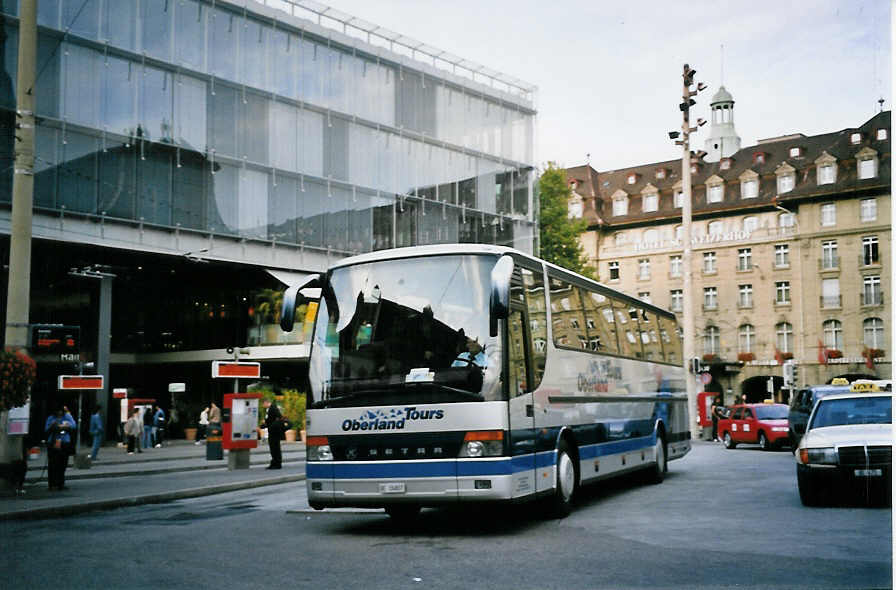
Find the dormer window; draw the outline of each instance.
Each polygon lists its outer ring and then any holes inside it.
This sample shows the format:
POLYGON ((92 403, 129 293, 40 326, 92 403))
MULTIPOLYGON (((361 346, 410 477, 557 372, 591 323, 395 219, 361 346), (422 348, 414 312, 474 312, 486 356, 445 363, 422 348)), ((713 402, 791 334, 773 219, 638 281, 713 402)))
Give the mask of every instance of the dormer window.
POLYGON ((883 128, 877 130, 876 135, 876 139, 879 140, 886 140, 888 136, 887 131, 887 129, 883 128))
POLYGON ((741 199, 750 199, 758 197, 759 181, 759 176, 754 170, 747 170, 739 176, 741 184, 741 199))
POLYGON ((795 186, 795 169, 784 161, 775 171, 777 178, 777 193, 782 194, 787 193, 793 190, 795 186))
POLYGON ((649 182, 641 192, 642 196, 642 212, 654 212, 658 210, 658 202, 659 200, 658 189, 651 184, 649 182))
POLYGON ((792 147, 789 151, 789 157, 793 158, 797 158, 802 156, 803 151, 801 147, 792 147))
POLYGON ((622 191, 617 191, 612 198, 612 212, 614 216, 623 216, 628 214, 628 201, 629 203, 628 195, 622 191))
POLYGON ((583 215, 583 201, 579 198, 574 198, 569 201, 568 207, 568 217, 571 219, 580 219, 583 215))
POLYGON ((765 162, 765 154, 762 152, 758 152, 753 154, 753 163, 756 164, 764 164, 765 162))
POLYGON ((696 174, 698 172, 698 168, 697 164, 691 164, 691 172, 692 174, 696 174))
POLYGON ((852 145, 857 145, 862 142, 862 137, 861 133, 857 132, 850 134, 850 141, 852 145))
POLYGON ((631 185, 636 183, 638 178, 638 174, 632 173, 627 176, 627 184, 631 185))
POLYGON ((856 155, 858 170, 858 179, 868 179, 877 177, 878 173, 878 156, 876 151, 870 148, 866 148, 859 151, 856 155))
POLYGON ((729 158, 725 158, 720 161, 720 169, 723 170, 727 170, 731 168, 731 159, 729 158))
POLYGON ((679 188, 674 190, 673 195, 673 204, 674 208, 683 208, 683 202, 684 198, 682 189, 679 188))
POLYGON ((836 158, 824 151, 820 157, 814 161, 817 167, 817 177, 816 181, 818 185, 832 184, 836 182, 837 176, 836 158))
POLYGON ((666 170, 665 168, 657 168, 655 172, 655 178, 658 179, 665 179, 667 175, 666 170))
POLYGON ((569 184, 571 190, 575 191, 577 189, 578 185, 577 181, 573 180, 572 179, 569 184))
POLYGON ((724 180, 715 174, 706 181, 707 191, 707 203, 719 203, 723 201, 724 197, 724 180))

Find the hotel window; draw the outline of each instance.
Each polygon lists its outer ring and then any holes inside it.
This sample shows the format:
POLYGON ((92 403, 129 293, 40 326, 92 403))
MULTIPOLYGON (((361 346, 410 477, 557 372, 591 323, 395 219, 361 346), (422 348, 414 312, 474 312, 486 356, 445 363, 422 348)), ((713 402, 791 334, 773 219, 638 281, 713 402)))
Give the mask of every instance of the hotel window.
POLYGON ((834 164, 828 163, 819 166, 817 170, 817 184, 821 185, 826 184, 833 184, 836 180, 836 168, 834 164))
POLYGON ((674 208, 681 208, 683 205, 683 200, 684 198, 682 189, 676 189, 673 194, 673 204, 674 208))
POLYGON ((853 145, 857 145, 857 144, 861 143, 862 138, 861 133, 855 132, 857 133, 852 133, 850 136, 850 140, 853 145))
POLYGON ((877 158, 867 157, 869 158, 860 159, 858 163, 858 179, 869 179, 877 176, 877 158))
POLYGON ((758 217, 754 216, 749 216, 744 218, 743 223, 743 231, 750 233, 754 232, 758 229, 759 221, 758 217))
POLYGON ((837 254, 838 248, 837 241, 832 240, 822 242, 822 254, 821 265, 822 269, 834 269, 839 267, 839 259, 837 254))
POLYGON ((761 164, 765 163, 765 154, 760 152, 761 153, 755 153, 753 156, 753 160, 754 164, 761 164))
POLYGON ((658 210, 658 193, 650 193, 643 196, 642 209, 645 212, 654 212, 658 210))
POLYGON ((583 202, 579 199, 575 199, 570 201, 568 205, 568 218, 573 219, 577 219, 583 217, 583 202))
POLYGON ((778 217, 778 223, 779 227, 784 228, 789 228, 794 227, 796 223, 796 219, 794 213, 781 213, 778 217))
POLYGON ((659 240, 659 234, 658 230, 654 229, 648 229, 650 230, 645 230, 642 237, 642 241, 645 246, 649 245, 652 246, 658 246, 659 240))
POLYGON ((738 249, 738 264, 737 271, 747 271, 751 270, 753 266, 752 261, 752 252, 751 248, 746 248, 742 249, 738 249))
POLYGON ((655 178, 658 179, 665 179, 666 177, 666 170, 662 168, 655 170, 655 178))
POLYGON ((627 184, 635 184, 637 181, 637 174, 632 173, 628 175, 627 180, 627 184))
POLYGON ((886 140, 887 138, 887 129, 883 128, 877 130, 876 137, 877 140, 886 140))
POLYGON ((882 349, 885 345, 883 328, 883 321, 879 318, 869 318, 863 321, 864 343, 865 347, 869 348, 882 349))
POLYGON ((627 241, 627 236, 625 232, 618 232, 614 234, 614 244, 617 246, 624 245, 627 241))
POLYGON ((680 277, 682 274, 682 256, 678 255, 674 255, 670 257, 669 269, 670 267, 670 277, 680 277))
POLYGON ((753 308, 753 288, 751 284, 745 284, 743 285, 739 285, 739 296, 738 301, 739 307, 744 308, 753 308))
POLYGON ((789 245, 785 244, 777 244, 775 247, 775 252, 774 263, 776 268, 784 268, 789 267, 789 245))
POLYGON ((793 158, 800 157, 802 152, 801 148, 799 147, 794 147, 789 149, 789 156, 793 158))
POLYGON ((880 276, 865 276, 863 279, 862 305, 880 305, 883 303, 880 279, 880 276))
POLYGON ((713 221, 708 224, 708 234, 712 236, 721 235, 724 231, 724 222, 720 221, 713 221))
POLYGON ((677 225, 674 230, 675 240, 679 242, 682 240, 683 236, 683 226, 681 225, 677 225))
POLYGON ((707 203, 718 203, 723 201, 724 191, 724 184, 715 184, 708 187, 707 198, 707 203))
POLYGON ((822 294, 821 297, 821 304, 823 308, 836 308, 841 307, 841 298, 838 278, 826 278, 821 281, 822 294))
POLYGON ((614 216, 622 216, 627 215, 628 207, 628 197, 617 197, 613 199, 612 210, 614 216))
POLYGON ((741 199, 747 199, 756 198, 758 195, 758 189, 759 183, 757 179, 752 179, 748 180, 741 181, 741 199))
POLYGON ((860 219, 863 223, 877 220, 877 207, 876 198, 869 198, 860 200, 860 219))
POLYGON ((715 252, 703 252, 703 273, 715 273, 717 269, 716 266, 717 258, 715 252))
POLYGON ((786 304, 790 303, 790 286, 789 281, 779 281, 775 283, 775 304, 786 304))
POLYGON ((683 308, 683 290, 670 290, 670 307, 672 311, 681 311, 683 308))
POLYGON ((823 323, 823 330, 824 346, 829 349, 843 350, 843 336, 842 325, 840 321, 831 319, 833 320, 828 320, 823 323))
POLYGON ((713 309, 717 309, 718 303, 718 293, 716 287, 704 287, 704 309, 710 310, 713 309))
POLYGON ((638 259, 638 278, 641 280, 645 280, 650 278, 650 263, 649 259, 638 259))
POLYGON ((720 348, 720 332, 718 327, 714 326, 708 326, 704 332, 704 354, 710 354, 715 355, 719 354, 720 348))
POLYGON ((793 328, 791 323, 783 322, 776 325, 776 345, 778 350, 782 352, 792 352, 793 344, 793 328))
POLYGON ((863 250, 862 257, 862 264, 866 266, 879 263, 879 241, 877 236, 867 236, 862 238, 862 246, 863 250))
POLYGON ((820 209, 821 217, 821 226, 831 226, 836 225, 836 203, 827 203, 821 205, 820 209))
POLYGON ((609 275, 609 280, 619 280, 620 276, 619 263, 618 261, 613 261, 608 263, 609 275))
POLYGON ((791 173, 779 175, 777 179, 777 188, 778 194, 786 193, 792 191, 795 185, 795 175, 791 173))
POLYGON ((647 303, 651 303, 651 301, 650 292, 638 292, 638 298, 642 301, 647 303))
POLYGON ((738 351, 744 353, 752 353, 755 342, 755 329, 753 325, 747 324, 739 326, 738 333, 738 351))

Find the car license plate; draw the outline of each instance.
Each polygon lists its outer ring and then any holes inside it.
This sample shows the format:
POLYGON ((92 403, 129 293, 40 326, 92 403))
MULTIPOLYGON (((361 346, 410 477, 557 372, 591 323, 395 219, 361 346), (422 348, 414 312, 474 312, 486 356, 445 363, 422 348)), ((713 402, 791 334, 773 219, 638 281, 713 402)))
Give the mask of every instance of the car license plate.
POLYGON ((405 493, 406 490, 404 482, 390 482, 388 483, 383 483, 379 484, 380 493, 387 494, 394 494, 405 493))
POLYGON ((866 477, 878 477, 883 476, 882 469, 856 469, 854 472, 855 476, 866 477))

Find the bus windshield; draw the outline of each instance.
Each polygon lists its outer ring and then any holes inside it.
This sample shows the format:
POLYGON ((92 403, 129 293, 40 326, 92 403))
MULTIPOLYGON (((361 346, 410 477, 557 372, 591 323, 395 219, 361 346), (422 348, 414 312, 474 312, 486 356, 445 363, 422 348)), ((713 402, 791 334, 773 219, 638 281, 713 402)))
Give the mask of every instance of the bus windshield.
POLYGON ((489 315, 490 273, 497 259, 489 256, 454 255, 380 261, 337 268, 332 271, 319 306, 310 359, 309 376, 314 407, 336 407, 472 401, 494 401, 503 399, 500 384, 501 362, 498 339, 489 336, 489 315))

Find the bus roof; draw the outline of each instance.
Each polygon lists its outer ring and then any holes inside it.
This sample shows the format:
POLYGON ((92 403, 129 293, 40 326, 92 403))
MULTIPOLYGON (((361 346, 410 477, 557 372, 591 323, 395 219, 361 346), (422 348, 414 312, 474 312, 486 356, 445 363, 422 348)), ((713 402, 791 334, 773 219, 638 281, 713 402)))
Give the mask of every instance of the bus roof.
POLYGON ((537 264, 543 264, 548 268, 573 278, 580 282, 594 286, 603 291, 625 301, 629 304, 648 309, 665 316, 674 317, 672 312, 641 300, 577 273, 513 248, 497 245, 473 243, 459 243, 457 244, 438 244, 406 247, 374 251, 342 259, 332 264, 329 269, 340 268, 360 264, 389 260, 427 256, 433 256, 459 254, 486 255, 499 256, 507 254, 526 259, 537 264))

